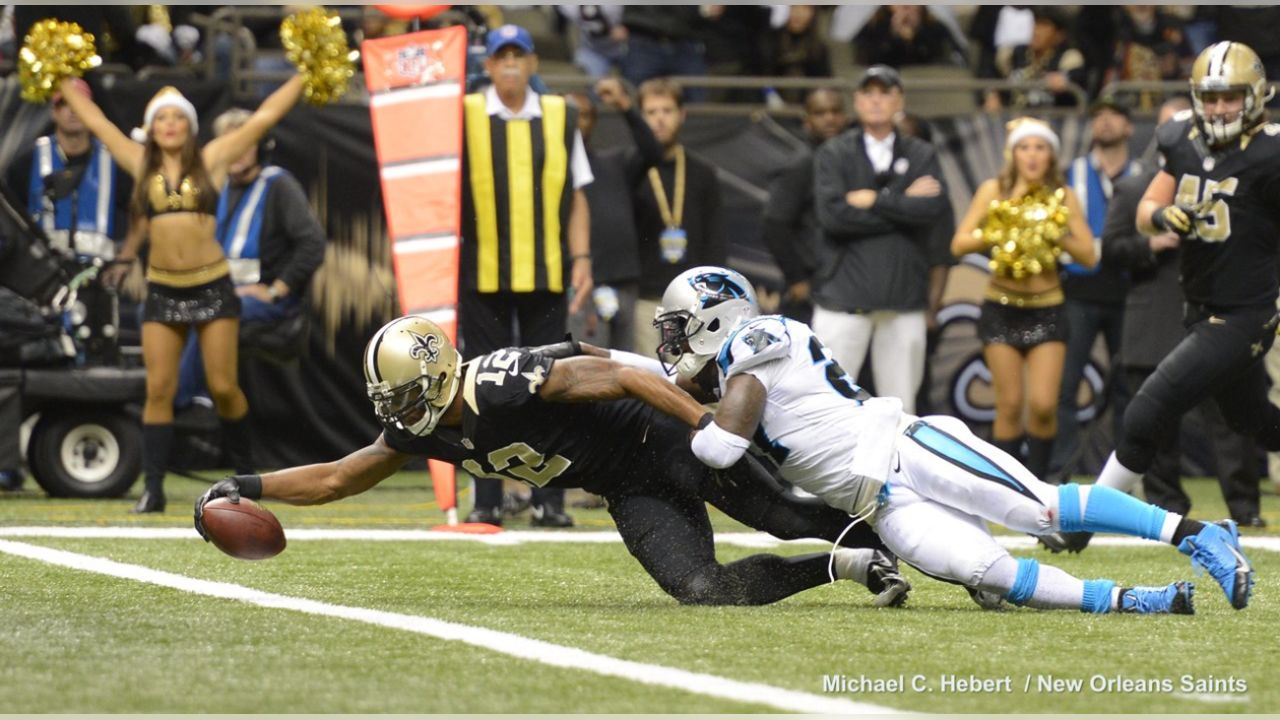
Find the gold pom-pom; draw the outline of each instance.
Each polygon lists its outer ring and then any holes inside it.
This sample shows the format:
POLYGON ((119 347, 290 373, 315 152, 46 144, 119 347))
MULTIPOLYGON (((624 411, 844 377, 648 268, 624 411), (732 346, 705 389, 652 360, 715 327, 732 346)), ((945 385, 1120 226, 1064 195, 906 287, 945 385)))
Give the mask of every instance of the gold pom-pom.
POLYGON ((354 73, 358 51, 350 50, 338 16, 330 13, 324 8, 317 6, 291 15, 282 22, 280 35, 288 60, 297 67, 304 80, 304 97, 310 104, 323 106, 343 96, 354 73))
POLYGON ((989 245, 990 269, 996 276, 1015 279, 1020 279, 1056 270, 1058 263, 1059 241, 1064 234, 1069 214, 1065 205, 1065 192, 1061 189, 1051 192, 1039 185, 1018 199, 993 201, 980 231, 982 237, 989 245))
POLYGON ((46 19, 33 24, 24 40, 24 44, 19 53, 19 78, 22 89, 21 96, 24 100, 34 103, 47 103, 61 80, 68 77, 81 77, 87 71, 101 64, 101 59, 96 53, 93 34, 84 32, 77 23, 46 19))

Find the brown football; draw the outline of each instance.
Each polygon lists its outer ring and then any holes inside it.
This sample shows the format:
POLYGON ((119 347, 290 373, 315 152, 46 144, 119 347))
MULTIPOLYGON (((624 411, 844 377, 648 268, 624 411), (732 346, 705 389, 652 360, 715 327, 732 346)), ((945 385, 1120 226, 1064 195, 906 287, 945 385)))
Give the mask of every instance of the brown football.
POLYGON ((218 498, 204 505, 202 514, 205 531, 214 545, 227 554, 240 559, 257 560, 274 557, 286 548, 286 539, 281 524, 273 514, 252 500, 242 498, 237 505, 226 498, 218 498))

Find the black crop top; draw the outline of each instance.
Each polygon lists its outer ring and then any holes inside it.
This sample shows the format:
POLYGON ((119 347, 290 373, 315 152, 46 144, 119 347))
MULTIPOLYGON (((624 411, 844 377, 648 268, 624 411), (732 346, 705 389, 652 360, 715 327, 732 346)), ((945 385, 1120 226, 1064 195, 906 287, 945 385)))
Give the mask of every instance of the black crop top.
POLYGON ((167 181, 162 173, 157 172, 148 180, 147 193, 147 217, 151 218, 159 215, 180 212, 192 212, 211 215, 215 215, 217 203, 217 192, 209 193, 210 197, 204 197, 189 176, 183 178, 177 190, 171 190, 167 181))

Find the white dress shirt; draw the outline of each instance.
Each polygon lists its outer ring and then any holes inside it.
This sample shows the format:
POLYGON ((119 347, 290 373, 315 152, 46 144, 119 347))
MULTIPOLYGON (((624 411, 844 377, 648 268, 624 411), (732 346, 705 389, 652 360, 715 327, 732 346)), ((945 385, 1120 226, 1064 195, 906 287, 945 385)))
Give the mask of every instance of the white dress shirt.
POLYGON ((872 137, 870 133, 864 131, 863 136, 866 153, 876 173, 883 173, 889 171, 893 158, 893 150, 896 134, 892 132, 883 139, 879 140, 872 137))

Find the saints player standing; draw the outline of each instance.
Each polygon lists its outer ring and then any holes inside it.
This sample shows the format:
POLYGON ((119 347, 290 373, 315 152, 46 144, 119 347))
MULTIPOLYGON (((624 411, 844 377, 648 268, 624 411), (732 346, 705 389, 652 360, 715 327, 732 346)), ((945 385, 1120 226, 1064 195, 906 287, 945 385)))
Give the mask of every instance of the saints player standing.
MULTIPOLYGON (((1184 112, 1157 130, 1162 166, 1137 208, 1137 228, 1148 236, 1170 231, 1181 237, 1181 280, 1184 292, 1186 337, 1160 364, 1130 402, 1124 419, 1123 436, 1098 478, 1097 485, 1129 490, 1150 466, 1160 435, 1177 431, 1176 419, 1210 396, 1216 400, 1230 426, 1239 433, 1254 435, 1267 450, 1280 450, 1280 409, 1268 402, 1264 357, 1276 337, 1277 257, 1280 234, 1280 125, 1266 122, 1265 103, 1272 97, 1259 56, 1245 44, 1219 41, 1202 52, 1193 65, 1191 83, 1193 110, 1184 112)), ((1238 532, 1234 522, 1226 521, 1227 531, 1234 538, 1238 532)))
MULTIPOLYGON (((902 604, 909 588, 875 534, 866 528, 843 538, 846 549, 791 557, 758 554, 727 564, 717 563, 706 501, 746 525, 784 539, 839 539, 848 518, 832 508, 792 501, 742 465, 725 474, 712 473, 689 452, 687 426, 659 409, 696 424, 703 411, 682 395, 653 407, 632 399, 654 386, 669 386, 661 374, 597 357, 568 357, 586 350, 601 354, 601 350, 566 342, 540 348, 507 348, 463 363, 441 328, 421 316, 408 315, 388 323, 370 339, 363 358, 368 394, 384 432, 374 443, 335 462, 293 468, 262 475, 237 476, 218 482, 196 502, 195 523, 202 536, 201 511, 205 503, 217 497, 269 497, 298 505, 325 504, 369 489, 418 456, 458 463, 473 476, 515 480, 539 487, 584 488, 603 497, 629 551, 668 594, 685 604, 754 605, 769 603, 830 581, 829 573, 867 585, 879 606, 902 604)), ((643 366, 645 359, 619 352, 618 356, 643 366)))
MULTIPOLYGON (((899 399, 874 397, 854 384, 806 324, 779 316, 759 316, 754 293, 744 276, 726 268, 700 267, 685 271, 668 285, 655 324, 661 332, 660 358, 686 379, 713 373, 720 401, 713 418, 701 418, 690 445, 694 455, 712 467, 729 467, 753 444, 771 458, 783 478, 855 517, 853 528, 864 520, 872 523, 885 544, 903 560, 930 575, 1003 596, 1011 602, 1046 609, 1076 609, 1087 612, 1192 613, 1192 585, 1181 581, 1155 588, 1123 588, 1109 580, 1082 580, 1029 558, 1013 558, 990 534, 982 520, 1036 535, 1075 530, 1115 532, 1170 543, 1208 569, 1237 609, 1246 606, 1252 572, 1240 574, 1232 559, 1241 556, 1233 538, 1216 526, 1184 518, 1109 488, 1044 483, 1008 454, 975 436, 959 419, 943 416, 918 417, 903 412, 899 399)), ((679 390, 656 385, 642 389, 647 400, 666 403, 679 390)), ((682 417, 696 413, 696 403, 682 417)))

